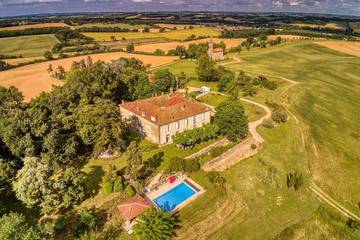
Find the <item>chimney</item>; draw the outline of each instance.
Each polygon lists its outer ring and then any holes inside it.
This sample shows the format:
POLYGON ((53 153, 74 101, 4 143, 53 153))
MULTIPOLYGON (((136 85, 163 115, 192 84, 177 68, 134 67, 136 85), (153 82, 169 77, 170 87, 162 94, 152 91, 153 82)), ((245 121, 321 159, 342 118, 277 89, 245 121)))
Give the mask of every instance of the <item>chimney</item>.
POLYGON ((181 107, 181 110, 184 111, 186 107, 186 105, 184 103, 181 107))
POLYGON ((146 117, 146 112, 143 111, 141 114, 142 117, 146 117))

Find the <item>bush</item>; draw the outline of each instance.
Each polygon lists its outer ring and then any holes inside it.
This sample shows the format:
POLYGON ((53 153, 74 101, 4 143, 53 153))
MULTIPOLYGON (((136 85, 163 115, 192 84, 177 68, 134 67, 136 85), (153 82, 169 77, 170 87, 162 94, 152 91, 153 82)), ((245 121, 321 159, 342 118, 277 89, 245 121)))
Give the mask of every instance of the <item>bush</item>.
POLYGON ((273 119, 265 119, 262 123, 262 124, 265 128, 269 128, 270 129, 275 127, 273 126, 275 126, 273 121, 271 120, 273 119))
POLYGON ((113 190, 113 182, 109 182, 111 181, 107 182, 106 182, 102 184, 102 190, 106 193, 111 193, 113 190))
POLYGON ((113 185, 113 192, 122 192, 124 190, 124 186, 122 178, 117 178, 119 179, 116 179, 113 185))
POLYGON ((273 121, 277 123, 285 123, 287 121, 288 117, 288 116, 284 108, 280 106, 278 106, 273 112, 271 116, 273 121))
POLYGON ((188 148, 192 148, 197 144, 216 138, 218 135, 219 129, 217 125, 211 124, 207 124, 202 127, 184 131, 173 136, 173 140, 176 145, 181 147, 185 149, 188 148))
POLYGON ((287 176, 287 187, 290 188, 294 187, 294 188, 296 191, 299 190, 304 183, 304 180, 302 174, 297 172, 293 172, 295 173, 289 173, 287 176))
POLYGON ((219 172, 210 172, 207 174, 207 178, 210 179, 208 180, 214 184, 221 186, 224 186, 226 181, 225 182, 225 178, 222 177, 219 172))
POLYGON ((76 218, 76 223, 74 231, 75 236, 77 236, 78 237, 86 232, 90 231, 95 229, 98 220, 97 217, 96 209, 94 208, 90 208, 92 209, 82 209, 77 213, 76 218))
POLYGON ((185 160, 185 166, 184 171, 187 172, 194 172, 199 170, 200 169, 200 165, 197 159, 192 159, 194 160, 185 160))
POLYGON ((186 160, 182 158, 178 157, 174 157, 170 159, 170 163, 169 165, 168 172, 194 172, 199 170, 200 169, 200 165, 197 159, 195 160, 186 160))
POLYGON ((136 193, 135 189, 130 185, 127 185, 125 189, 125 190, 129 197, 130 196, 131 197, 135 195, 136 193))
POLYGON ((251 144, 251 149, 255 150, 257 148, 256 144, 251 144))
POLYGON ((219 156, 225 152, 228 148, 225 146, 218 146, 220 147, 216 147, 210 150, 210 156, 214 158, 219 156))

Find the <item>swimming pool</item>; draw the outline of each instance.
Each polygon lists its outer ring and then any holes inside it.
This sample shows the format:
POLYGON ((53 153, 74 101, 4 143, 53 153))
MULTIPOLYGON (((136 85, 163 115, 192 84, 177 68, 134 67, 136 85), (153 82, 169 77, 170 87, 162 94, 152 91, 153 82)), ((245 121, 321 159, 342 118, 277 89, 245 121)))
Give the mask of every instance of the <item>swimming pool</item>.
POLYGON ((198 192, 196 191, 188 185, 186 183, 182 182, 182 183, 175 187, 171 189, 167 192, 160 196, 154 200, 155 204, 167 212, 171 211, 177 207, 180 204, 198 192))

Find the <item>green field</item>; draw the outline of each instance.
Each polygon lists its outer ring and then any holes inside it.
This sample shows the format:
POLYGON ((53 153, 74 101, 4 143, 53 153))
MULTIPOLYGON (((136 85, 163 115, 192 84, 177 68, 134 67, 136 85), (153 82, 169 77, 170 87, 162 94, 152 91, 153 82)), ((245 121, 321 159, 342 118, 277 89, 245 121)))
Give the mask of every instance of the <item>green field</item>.
POLYGON ((123 37, 127 40, 143 39, 158 38, 165 38, 171 40, 183 40, 194 34, 197 36, 209 36, 216 37, 221 33, 215 28, 207 27, 199 28, 181 30, 177 30, 160 33, 161 32, 148 32, 150 33, 137 32, 133 33, 133 32, 128 33, 116 32, 105 33, 103 32, 97 33, 93 32, 89 33, 84 33, 84 35, 94 38, 97 41, 112 41, 110 36, 114 36, 117 40, 121 40, 123 37))
POLYGON ((306 150, 310 152, 308 158, 309 170, 316 181, 336 198, 353 210, 359 213, 358 204, 360 197, 360 175, 359 146, 360 126, 358 110, 360 106, 359 92, 360 58, 344 54, 310 43, 297 43, 246 54, 240 58, 243 62, 228 66, 234 69, 243 69, 247 71, 260 71, 265 74, 281 76, 301 82, 301 86, 289 98, 291 109, 300 119, 306 140, 306 150))
POLYGON ((42 56, 46 50, 52 50, 53 45, 58 42, 54 35, 34 35, 32 36, 25 36, 5 38, 0 38, 0 55, 17 55, 21 54, 25 57, 33 57, 42 56))
MULTIPOLYGON (((358 204, 360 197, 360 163, 359 159, 360 151, 358 144, 360 137, 360 124, 358 110, 360 106, 359 92, 360 58, 340 53, 309 42, 297 42, 264 49, 255 49, 242 53, 237 56, 241 61, 226 66, 235 71, 243 70, 254 75, 265 74, 268 78, 282 81, 276 91, 261 90, 255 97, 249 98, 264 104, 268 99, 283 104, 299 121, 292 117, 287 122, 273 129, 259 128, 259 132, 265 139, 265 144, 259 154, 238 164, 222 174, 226 178, 229 188, 226 192, 208 182, 204 172, 195 173, 190 176, 207 189, 206 194, 180 212, 182 227, 179 231, 180 239, 296 239, 326 239, 360 239, 360 232, 350 230, 346 225, 346 219, 326 205, 322 205, 313 194, 307 190, 308 183, 313 180, 335 199, 355 213, 359 214, 358 204), (305 185, 300 191, 288 190, 286 186, 286 175, 294 171, 301 172, 305 177, 305 185), (280 79, 287 78, 301 83, 295 86, 280 79), (320 206, 326 206, 324 211, 320 206)), ((184 61, 167 66, 174 74, 182 70, 190 75, 194 74, 194 63, 184 61)), ((194 80, 189 82, 188 86, 200 87, 207 84, 194 80)), ((210 98, 205 101, 216 105, 222 100, 210 98)), ((212 88, 217 86, 209 84, 212 88)))

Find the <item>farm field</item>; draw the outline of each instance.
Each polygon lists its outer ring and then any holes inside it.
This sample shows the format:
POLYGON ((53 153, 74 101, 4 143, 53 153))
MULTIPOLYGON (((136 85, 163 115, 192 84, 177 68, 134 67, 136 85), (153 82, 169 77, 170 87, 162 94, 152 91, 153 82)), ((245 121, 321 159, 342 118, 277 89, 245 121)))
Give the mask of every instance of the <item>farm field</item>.
MULTIPOLYGON (((68 71, 74 61, 79 61, 82 59, 86 59, 87 56, 79 56, 81 57, 76 57, 39 63, 28 65, 5 71, 0 72, 0 85, 5 87, 14 86, 18 88, 23 94, 26 102, 37 96, 42 92, 47 92, 51 91, 54 85, 61 85, 62 81, 57 80, 51 77, 46 70, 51 63, 55 70, 59 65, 63 66, 68 71)), ((159 56, 153 56, 133 54, 122 52, 115 52, 111 53, 95 54, 90 55, 94 62, 98 60, 108 62, 123 57, 130 58, 134 57, 144 62, 144 64, 149 64, 153 67, 169 63, 178 59, 177 57, 159 56)))
POLYGON ((356 56, 360 56, 360 42, 341 41, 317 41, 319 42, 315 42, 320 45, 334 50, 352 55, 356 56))
POLYGON ((21 54, 24 57, 36 57, 41 56, 47 51, 52 49, 53 45, 55 45, 58 41, 54 35, 33 35, 29 36, 24 36, 4 38, 0 38, 0 55, 17 55, 21 54))
POLYGON ((129 33, 116 32, 104 33, 105 32, 97 33, 93 32, 89 33, 84 33, 84 35, 94 38, 97 41, 112 41, 110 36, 114 36, 114 37, 119 40, 123 38, 127 40, 138 39, 161 38, 165 38, 173 40, 183 40, 194 34, 197 36, 209 36, 216 37, 221 33, 215 28, 207 27, 203 27, 201 28, 181 30, 176 30, 162 33, 158 32, 153 32, 145 33, 141 32, 129 33))
POLYGON ((360 196, 359 187, 360 179, 358 174, 360 165, 358 161, 360 154, 357 144, 360 126, 356 115, 360 105, 358 96, 359 90, 360 58, 334 51, 310 42, 297 42, 260 51, 249 52, 240 57, 242 62, 226 66, 232 69, 242 69, 246 71, 261 72, 266 75, 280 76, 301 82, 300 86, 296 87, 297 91, 292 90, 292 94, 288 97, 290 109, 300 121, 300 128, 303 133, 305 145, 305 149, 309 166, 308 170, 314 180, 329 193, 352 210, 359 214, 357 203, 360 196), (288 64, 280 64, 285 61, 288 64))
POLYGON ((86 27, 117 27, 121 28, 136 29, 143 29, 143 28, 148 25, 142 24, 137 24, 119 23, 87 23, 85 24, 74 26, 75 29, 86 27))
POLYGON ((312 24, 300 23, 296 23, 294 24, 290 24, 292 25, 302 27, 307 27, 318 28, 316 27, 325 28, 340 29, 344 28, 339 24, 335 23, 327 23, 322 25, 320 24, 312 24))
POLYGON ((22 25, 18 26, 4 27, 1 28, 0 26, 0 31, 7 30, 21 30, 33 28, 37 28, 52 27, 70 27, 70 26, 64 23, 41 23, 39 24, 22 25))
POLYGON ((261 72, 269 76, 279 76, 299 81, 295 87, 289 88, 289 83, 284 83, 274 93, 262 92, 251 99, 263 103, 267 100, 283 103, 292 114, 288 122, 273 129, 259 127, 259 132, 265 139, 265 143, 260 153, 240 163, 223 173, 229 186, 226 192, 210 185, 202 173, 191 174, 191 177, 207 189, 207 193, 180 212, 182 227, 179 232, 179 239, 290 239, 282 236, 297 236, 301 231, 309 239, 319 239, 340 238, 346 231, 354 240, 359 238, 359 232, 347 232, 344 218, 318 202, 306 188, 311 179, 317 182, 327 192, 353 211, 359 213, 357 206, 359 183, 359 150, 356 146, 356 129, 360 129, 359 123, 355 115, 360 103, 357 94, 359 90, 358 78, 360 71, 358 67, 360 59, 327 49, 310 42, 296 42, 239 55, 241 62, 227 66, 237 71, 261 72), (299 171, 306 176, 305 186, 298 192, 286 189, 286 174, 292 171, 299 171), (335 126, 341 126, 341 131, 335 126), (287 64, 281 64, 284 60, 287 64))
MULTIPOLYGON (((163 43, 157 43, 141 45, 135 47, 135 50, 138 51, 149 52, 153 52, 158 49, 162 49, 165 53, 172 49, 174 49, 178 46, 183 46, 187 48, 190 44, 208 43, 209 39, 208 37, 207 39, 203 39, 191 41, 183 42, 176 41, 163 43)), ((213 38, 213 42, 216 43, 220 43, 221 41, 225 43, 227 48, 236 47, 242 43, 245 39, 225 39, 213 38)))

